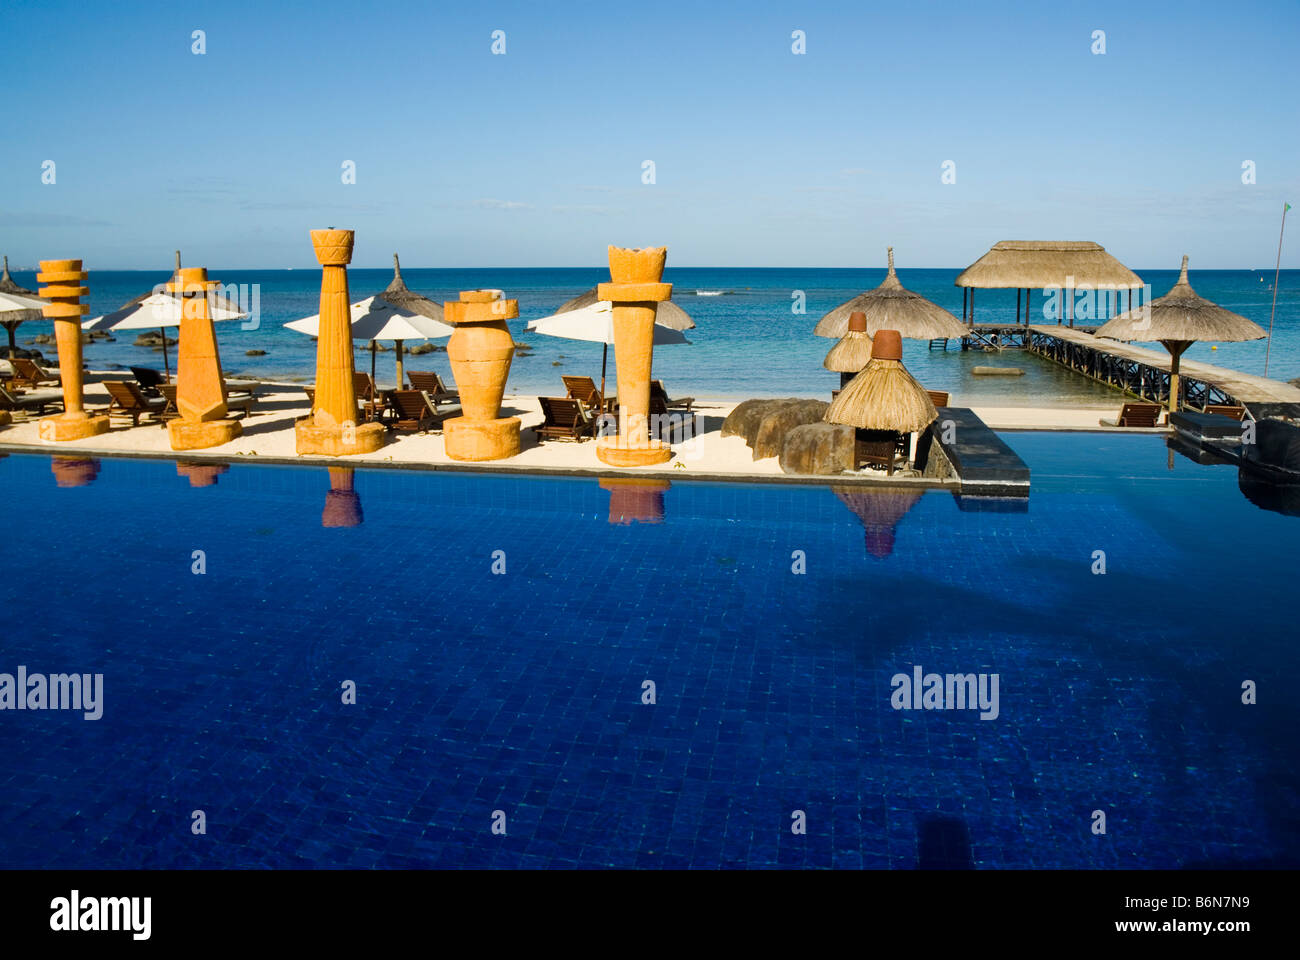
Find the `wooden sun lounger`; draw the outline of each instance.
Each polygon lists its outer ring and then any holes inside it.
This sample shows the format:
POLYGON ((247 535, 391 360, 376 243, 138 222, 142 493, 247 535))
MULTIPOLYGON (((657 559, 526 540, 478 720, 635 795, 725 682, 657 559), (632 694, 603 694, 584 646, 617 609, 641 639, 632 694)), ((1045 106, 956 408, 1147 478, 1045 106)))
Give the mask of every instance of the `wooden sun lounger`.
POLYGON ((168 382, 162 373, 153 369, 131 366, 130 370, 141 390, 147 396, 156 396, 160 395, 158 388, 168 382))
POLYGON ((61 390, 42 389, 17 393, 11 393, 8 389, 0 388, 0 410, 27 413, 34 411, 39 415, 44 413, 47 407, 54 406, 62 409, 63 401, 61 390))
POLYGON ((937 407, 945 407, 949 405, 950 399, 950 394, 946 391, 926 391, 931 401, 937 407))
POLYGON ((110 395, 110 402, 105 411, 110 417, 131 417, 134 426, 138 426, 142 416, 148 416, 161 420, 167 402, 163 397, 153 398, 146 397, 134 381, 110 381, 103 382, 110 395))
POLYGON ((417 371, 411 370, 406 373, 412 389, 424 392, 436 409, 440 404, 458 404, 460 400, 459 393, 448 389, 437 372, 429 371, 417 371))
POLYGON ((616 401, 604 397, 596 385, 593 378, 589 376, 563 375, 561 378, 565 386, 568 398, 581 401, 587 410, 614 412, 617 408, 616 401))
POLYGON ((1124 403, 1118 418, 1114 419, 1102 419, 1098 422, 1103 426, 1120 427, 1157 427, 1160 416, 1163 409, 1162 405, 1157 403, 1124 403))
POLYGON ((44 370, 33 361, 25 358, 14 358, 10 361, 13 368, 15 381, 21 386, 37 388, 44 384, 60 385, 60 378, 44 370))
POLYGON ((442 418, 427 393, 420 390, 396 390, 388 393, 391 412, 391 418, 388 423, 389 428, 402 432, 423 432, 439 428, 442 418))
POLYGON ((892 476, 896 466, 900 460, 906 465, 908 455, 900 452, 900 446, 908 441, 908 435, 885 431, 872 431, 858 430, 855 444, 855 457, 858 464, 871 464, 884 466, 888 476, 892 476))
POLYGON ((652 380, 650 384, 650 390, 652 402, 657 398, 661 399, 666 409, 683 409, 689 412, 692 408, 695 398, 689 397, 674 399, 670 399, 661 380, 652 380))
POLYGON ((577 441, 591 437, 594 430, 594 424, 582 401, 571 397, 560 398, 550 397, 538 397, 544 418, 542 423, 532 428, 538 439, 568 439, 577 441))

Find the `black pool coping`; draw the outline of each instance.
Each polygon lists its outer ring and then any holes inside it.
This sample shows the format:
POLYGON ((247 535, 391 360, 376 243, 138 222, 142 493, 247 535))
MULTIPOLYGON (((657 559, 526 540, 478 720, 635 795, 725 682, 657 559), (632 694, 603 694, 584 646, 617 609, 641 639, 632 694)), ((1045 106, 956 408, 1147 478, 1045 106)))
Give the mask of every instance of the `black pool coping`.
MULTIPOLYGON (((1030 495, 1030 469, 1018 455, 970 408, 942 407, 938 409, 939 417, 931 427, 932 442, 938 443, 958 476, 962 500, 974 497, 1022 499, 1030 495), (953 440, 945 443, 945 435, 950 432, 953 440)), ((972 504, 962 509, 970 509, 976 505, 972 504)))

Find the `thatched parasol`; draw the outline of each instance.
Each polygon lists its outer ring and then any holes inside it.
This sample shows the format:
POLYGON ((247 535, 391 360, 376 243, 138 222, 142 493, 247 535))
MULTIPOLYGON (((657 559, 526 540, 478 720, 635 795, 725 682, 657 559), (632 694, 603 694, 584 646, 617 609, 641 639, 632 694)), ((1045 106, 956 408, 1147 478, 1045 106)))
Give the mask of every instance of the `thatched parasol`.
MULTIPOLYGON (((246 314, 237 303, 221 295, 211 294, 210 304, 212 309, 239 314, 246 314)), ((147 299, 155 295, 156 289, 151 290, 141 294, 124 303, 115 313, 119 313, 124 310, 141 304, 147 299)), ((181 267, 181 251, 175 250, 175 266, 173 276, 168 280, 175 281, 179 279, 181 267)))
POLYGON ((1115 317, 1096 331, 1095 336, 1125 341, 1159 341, 1171 354, 1170 411, 1176 411, 1180 400, 1179 375, 1181 355, 1194 341, 1238 342, 1261 339, 1267 336, 1266 331, 1249 319, 1218 306, 1195 293, 1188 280, 1188 255, 1183 255, 1179 280, 1168 293, 1147 305, 1127 311, 1115 317))
POLYGON ((872 357, 867 365, 839 394, 831 403, 824 416, 826 422, 845 424, 866 430, 909 433, 923 430, 939 416, 927 392, 903 366, 901 338, 897 331, 880 330, 873 340, 872 357))
MULTIPOLYGON (((692 318, 672 301, 658 302, 655 323, 676 330, 694 329, 696 325, 692 318)), ((597 287, 592 289, 564 303, 555 313, 560 314, 587 307, 598 302, 597 287)))
POLYGON ((849 316, 858 310, 865 313, 867 322, 866 331, 872 335, 883 329, 897 330, 903 338, 923 340, 965 337, 969 332, 953 314, 929 300, 903 287, 897 277, 894 266, 893 247, 888 247, 888 274, 879 286, 848 301, 829 312, 818 323, 813 334, 825 337, 842 337, 847 329, 849 316))
POLYGON ((405 284, 401 272, 398 254, 394 253, 394 277, 388 286, 378 297, 403 310, 442 322, 444 311, 442 305, 422 295, 409 290, 405 284))
POLYGON ((866 317, 863 311, 855 311, 849 316, 847 332, 829 351, 823 363, 826 369, 841 373, 841 387, 846 386, 855 375, 865 368, 871 357, 872 340, 866 332, 866 317))
MULTIPOLYGON (((41 303, 45 302, 37 293, 20 286, 12 278, 9 271, 7 255, 3 257, 3 272, 0 276, 0 293, 37 300, 41 303)), ((30 316, 15 310, 16 319, 4 319, 2 323, 8 334, 9 356, 11 360, 16 356, 16 327, 27 319, 40 319, 40 316, 30 316)))
POLYGON ((864 528, 864 541, 867 553, 877 558, 887 557, 893 552, 896 527, 911 508, 922 499, 924 491, 887 491, 867 489, 857 486, 835 486, 830 489, 860 519, 864 528))

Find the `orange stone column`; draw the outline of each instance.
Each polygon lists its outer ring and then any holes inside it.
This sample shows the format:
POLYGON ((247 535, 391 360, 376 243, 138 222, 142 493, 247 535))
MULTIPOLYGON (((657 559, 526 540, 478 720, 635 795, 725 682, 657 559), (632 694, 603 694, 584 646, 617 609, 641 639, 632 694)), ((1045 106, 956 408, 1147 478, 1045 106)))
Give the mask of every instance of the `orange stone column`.
POLYGON ((87 486, 95 480, 100 470, 100 461, 92 458, 55 457, 51 457, 51 469, 56 481, 56 486, 60 488, 75 488, 87 486))
POLYGON ((619 467, 653 465, 669 461, 672 452, 667 444, 649 436, 649 402, 653 347, 653 329, 658 303, 670 299, 672 285, 660 282, 666 258, 666 248, 625 249, 609 246, 608 255, 612 282, 598 285, 598 299, 612 302, 619 405, 619 434, 598 438, 596 454, 601 461, 619 467))
POLYGON ((106 415, 92 416, 85 412, 83 399, 82 334, 78 318, 88 313, 89 306, 79 303, 79 298, 88 294, 88 288, 83 285, 88 275, 82 269, 82 260, 41 261, 37 281, 47 285, 40 288, 39 295, 53 302, 43 306, 43 317, 54 320, 65 413, 42 419, 39 429, 40 439, 48 441, 65 441, 81 439, 105 433, 109 430, 109 419, 106 415))
POLYGON ((443 422, 446 454, 453 459, 463 461, 484 461, 513 457, 519 453, 521 420, 516 417, 499 418, 500 407, 515 348, 506 320, 518 316, 518 300, 503 298, 498 290, 460 291, 460 300, 444 302, 444 320, 456 326, 448 343, 447 351, 461 402, 462 416, 443 422))
POLYGON ((353 377, 354 365, 346 267, 352 256, 354 232, 350 230, 311 230, 311 237, 317 259, 323 268, 319 315, 315 399, 312 415, 295 423, 297 453, 330 456, 370 453, 382 447, 385 441, 385 427, 378 423, 356 424, 357 402, 353 377))
POLYGON ((177 407, 181 417, 167 423, 172 450, 191 450, 221 445, 240 436, 243 429, 238 421, 228 418, 224 382, 214 325, 210 315, 208 295, 220 284, 208 280, 206 268, 182 268, 167 285, 168 292, 182 300, 177 369, 177 407))

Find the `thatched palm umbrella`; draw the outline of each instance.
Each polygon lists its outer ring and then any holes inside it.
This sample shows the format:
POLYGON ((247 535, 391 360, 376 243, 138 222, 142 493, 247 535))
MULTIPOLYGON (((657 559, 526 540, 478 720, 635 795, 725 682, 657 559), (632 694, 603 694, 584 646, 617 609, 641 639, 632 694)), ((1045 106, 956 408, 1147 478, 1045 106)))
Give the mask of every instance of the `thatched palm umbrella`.
MULTIPOLYGON (((3 272, 0 276, 0 293, 37 300, 41 303, 45 302, 35 292, 22 287, 15 282, 10 275, 7 255, 3 259, 3 272)), ((15 318, 1 321, 8 334, 9 358, 13 359, 16 354, 16 327, 27 319, 40 319, 40 316, 30 316, 20 311, 14 311, 15 318)))
POLYGON ((965 337, 969 332, 955 315, 927 299, 903 287, 896 274, 894 266, 893 247, 888 247, 888 274, 879 286, 842 304, 826 314, 818 323, 813 333, 818 336, 839 338, 846 333, 850 314, 860 311, 866 315, 866 332, 873 336, 878 331, 886 329, 895 330, 904 338, 926 340, 965 337))
POLYGON ((862 522, 864 529, 864 541, 867 553, 882 560, 893 552, 896 528, 906 514, 923 497, 923 491, 884 491, 851 486, 832 486, 832 491, 862 522))
POLYGON ((824 416, 826 422, 845 424, 864 430, 909 433, 923 430, 939 416, 927 392, 903 366, 900 333, 890 330, 880 330, 873 339, 872 356, 866 367, 847 385, 831 403, 824 416))
POLYGON ((841 387, 847 386, 854 376, 865 368, 871 357, 872 339, 866 332, 866 317, 863 311, 855 311, 849 316, 847 332, 829 351, 823 363, 824 368, 841 373, 841 387))
POLYGON ((1114 318, 1097 330, 1095 336, 1125 341, 1159 341, 1171 354, 1169 408, 1171 412, 1178 411, 1180 399, 1180 361, 1182 353, 1195 341, 1239 342, 1260 339, 1267 336, 1266 331, 1249 319, 1218 306, 1195 293, 1188 281, 1188 255, 1183 255, 1179 280, 1167 294, 1154 300, 1147 306, 1127 311, 1114 318))
MULTIPOLYGON (((655 319, 656 324, 676 330, 694 329, 696 325, 692 318, 676 304, 670 300, 658 303, 655 319)), ((564 303, 555 313, 560 314, 590 306, 598 302, 597 287, 592 289, 564 303)))

